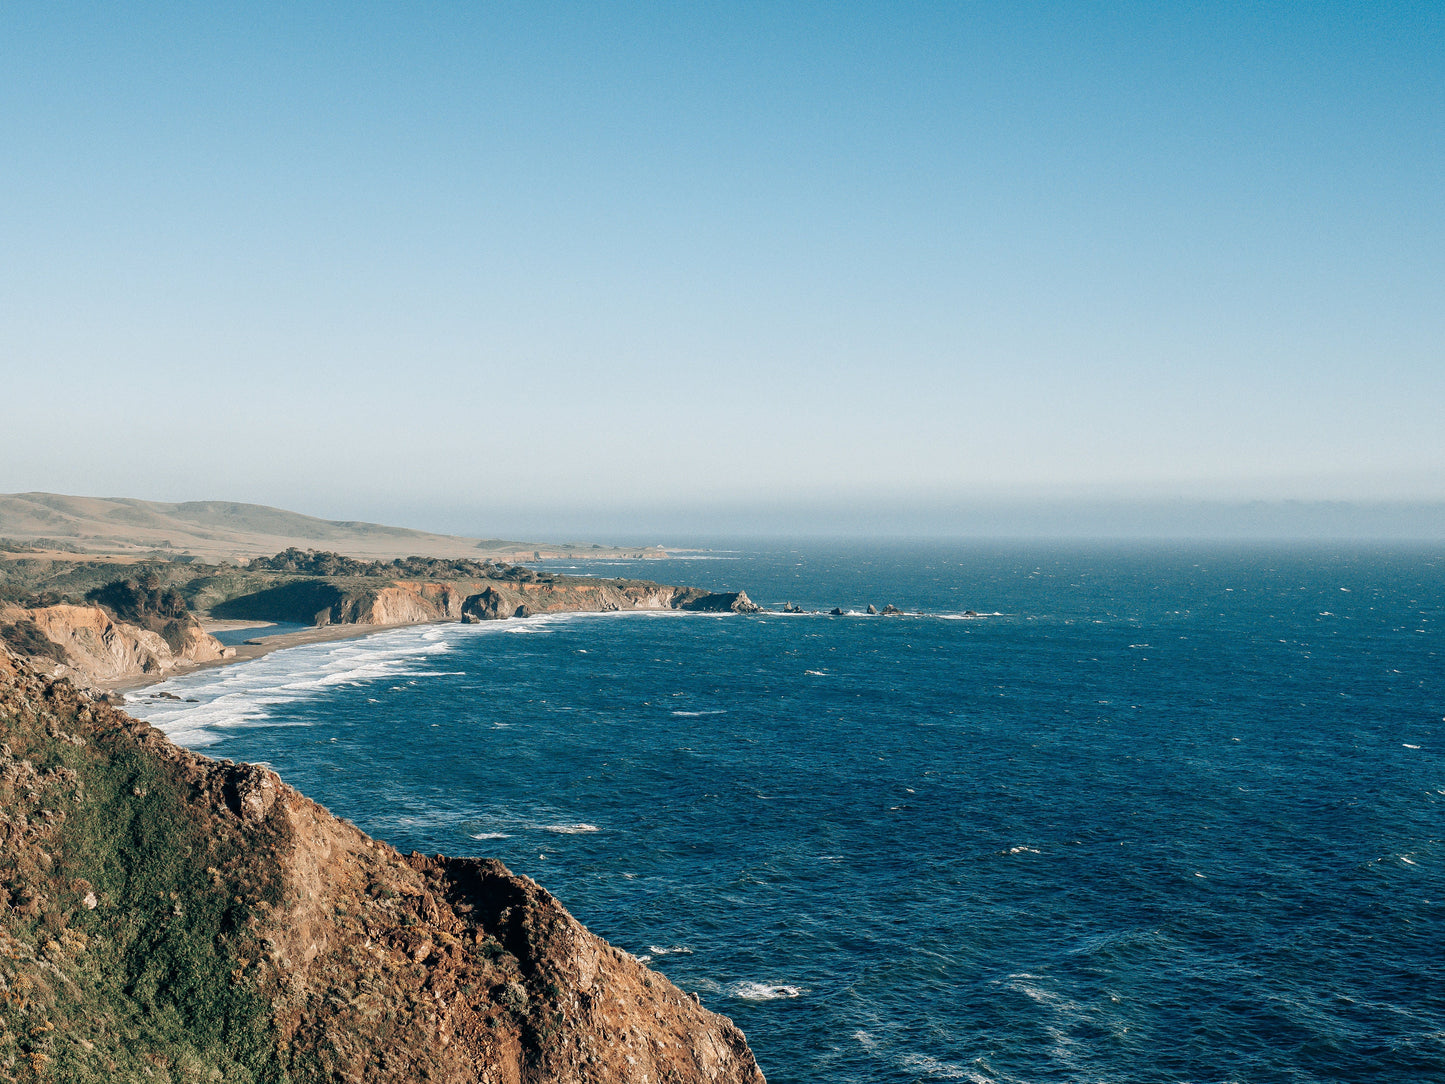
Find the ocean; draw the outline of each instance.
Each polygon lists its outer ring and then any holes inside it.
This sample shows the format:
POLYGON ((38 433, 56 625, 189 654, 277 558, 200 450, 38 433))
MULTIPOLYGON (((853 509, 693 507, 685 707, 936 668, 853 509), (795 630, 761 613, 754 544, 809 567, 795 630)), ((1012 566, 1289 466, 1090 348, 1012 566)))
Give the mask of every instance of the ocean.
POLYGON ((583 922, 739 1023, 772 1084, 942 1081, 1385 1081, 1445 1079, 1445 670, 1441 660, 1445 557, 1440 548, 736 544, 688 560, 547 563, 555 570, 745 590, 760 604, 848 614, 570 615, 485 624, 416 627, 278 652, 252 662, 188 675, 132 697, 130 710, 207 755, 270 763, 288 783, 404 851, 494 856, 545 885, 583 922), (867 604, 909 611, 903 616, 863 616, 867 604), (166 691, 197 703, 154 700, 166 691))

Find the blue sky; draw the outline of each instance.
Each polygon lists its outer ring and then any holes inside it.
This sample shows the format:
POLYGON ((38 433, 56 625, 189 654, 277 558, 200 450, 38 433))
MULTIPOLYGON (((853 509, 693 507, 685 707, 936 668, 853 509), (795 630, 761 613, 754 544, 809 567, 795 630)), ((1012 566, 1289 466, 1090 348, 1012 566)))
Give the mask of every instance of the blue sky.
POLYGON ((1438 5, 1153 5, 1056 4, 95 6, 5 5, 0 16, 0 487, 170 499, 226 498, 476 531, 633 508, 665 527, 668 509, 768 507, 945 509, 998 500, 1445 499, 1445 8, 1438 5))

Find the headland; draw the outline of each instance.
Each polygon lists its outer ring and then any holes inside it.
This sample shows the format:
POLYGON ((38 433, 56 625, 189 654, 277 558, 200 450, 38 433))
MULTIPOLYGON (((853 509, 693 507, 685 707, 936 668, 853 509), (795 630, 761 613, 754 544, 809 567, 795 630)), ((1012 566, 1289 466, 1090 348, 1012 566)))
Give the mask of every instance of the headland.
POLYGON ((0 1081, 215 1080, 279 1084, 319 1081, 462 1084, 649 1082, 762 1084, 763 1078, 740 1030, 654 971, 588 932, 544 889, 493 860, 401 854, 298 794, 265 767, 213 761, 175 746, 158 731, 67 682, 43 677, 0 644, 0 858, 8 872, 0 897, 0 975, 6 994, 0 1013, 0 1081))
POLYGON ((664 551, 467 539, 352 522, 324 521, 259 506, 204 502, 177 505, 26 494, 0 498, 0 635, 16 652, 47 662, 50 677, 66 677, 94 691, 110 692, 158 681, 186 670, 252 658, 280 648, 435 621, 487 621, 571 611, 688 610, 748 612, 755 608, 745 595, 633 579, 566 576, 543 572, 503 558, 563 556, 648 558, 666 555, 664 551), (262 638, 258 644, 224 645, 206 631, 208 622, 281 623, 306 629, 262 638), (319 539, 349 546, 346 552, 298 545, 319 539), (287 542, 279 551, 255 554, 257 544, 287 542), (418 547, 401 553, 386 548, 401 545, 418 547))
MULTIPOLYGON (((295 792, 265 767, 214 761, 171 744, 160 732, 118 710, 120 690, 290 647, 422 623, 501 621, 545 613, 675 610, 751 612, 748 597, 638 580, 559 576, 512 562, 578 553, 583 548, 456 539, 215 502, 169 506, 30 494, 0 498, 0 856, 11 875, 0 891, 0 990, 0 1081, 147 1079, 296 1084, 303 1080, 469 1084, 646 1082, 763 1084, 742 1032, 662 976, 588 932, 544 889, 493 860, 400 854, 295 792), (223 644, 209 630, 255 627, 249 642, 223 644), (348 551, 313 548, 317 539, 337 539, 348 551)), ((588 545, 584 556, 657 556, 588 545)))

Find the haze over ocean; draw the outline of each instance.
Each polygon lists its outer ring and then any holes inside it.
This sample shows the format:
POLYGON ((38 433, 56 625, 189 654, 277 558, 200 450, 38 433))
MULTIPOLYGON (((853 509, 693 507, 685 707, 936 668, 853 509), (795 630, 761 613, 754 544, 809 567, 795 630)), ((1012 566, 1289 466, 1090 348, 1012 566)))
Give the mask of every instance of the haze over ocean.
POLYGON ((1389 1081, 1437 1077, 1445 1060, 1445 911, 1445 729, 1440 636, 1445 569, 1437 549, 960 545, 735 550, 700 560, 583 567, 599 575, 645 575, 750 591, 761 603, 856 611, 850 615, 585 615, 399 630, 183 677, 154 690, 197 699, 193 705, 137 696, 130 710, 212 755, 271 762, 288 782, 402 849, 496 856, 547 885, 584 922, 740 1022, 770 1081, 1389 1081), (862 617, 868 602, 916 612, 902 617, 862 617))
POLYGON ((1165 4, 1138 5, 747 4, 717 7, 554 5, 6 5, 0 12, 0 238, 1 488, 173 500, 224 499, 492 537, 540 525, 583 536, 661 526, 664 537, 747 529, 878 534, 902 514, 930 536, 969 526, 957 509, 1000 501, 1445 501, 1444 214, 1438 192, 1445 158, 1445 13, 1438 4, 1165 4), (68 425, 62 441, 46 408, 60 396, 68 425))

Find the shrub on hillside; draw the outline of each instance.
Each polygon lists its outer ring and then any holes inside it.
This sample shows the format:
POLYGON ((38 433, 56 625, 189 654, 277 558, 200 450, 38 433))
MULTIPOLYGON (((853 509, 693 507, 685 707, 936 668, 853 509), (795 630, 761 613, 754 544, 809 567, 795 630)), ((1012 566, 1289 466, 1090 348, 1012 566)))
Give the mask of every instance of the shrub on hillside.
POLYGON ((271 557, 255 558, 247 566, 249 571, 258 572, 269 571, 331 577, 381 577, 426 580, 506 578, 510 566, 485 560, 434 558, 415 556, 390 560, 363 561, 330 551, 304 550, 291 547, 271 557))
POLYGON ((119 619, 148 627, 157 621, 173 620, 186 617, 189 608, 184 596, 173 587, 163 587, 159 576, 152 572, 146 572, 138 579, 117 580, 87 592, 86 600, 99 604, 119 619))
POLYGON ((66 662, 66 656, 62 647, 46 637, 33 620, 26 618, 7 625, 0 625, 0 637, 16 652, 24 656, 49 658, 59 662, 66 662))

